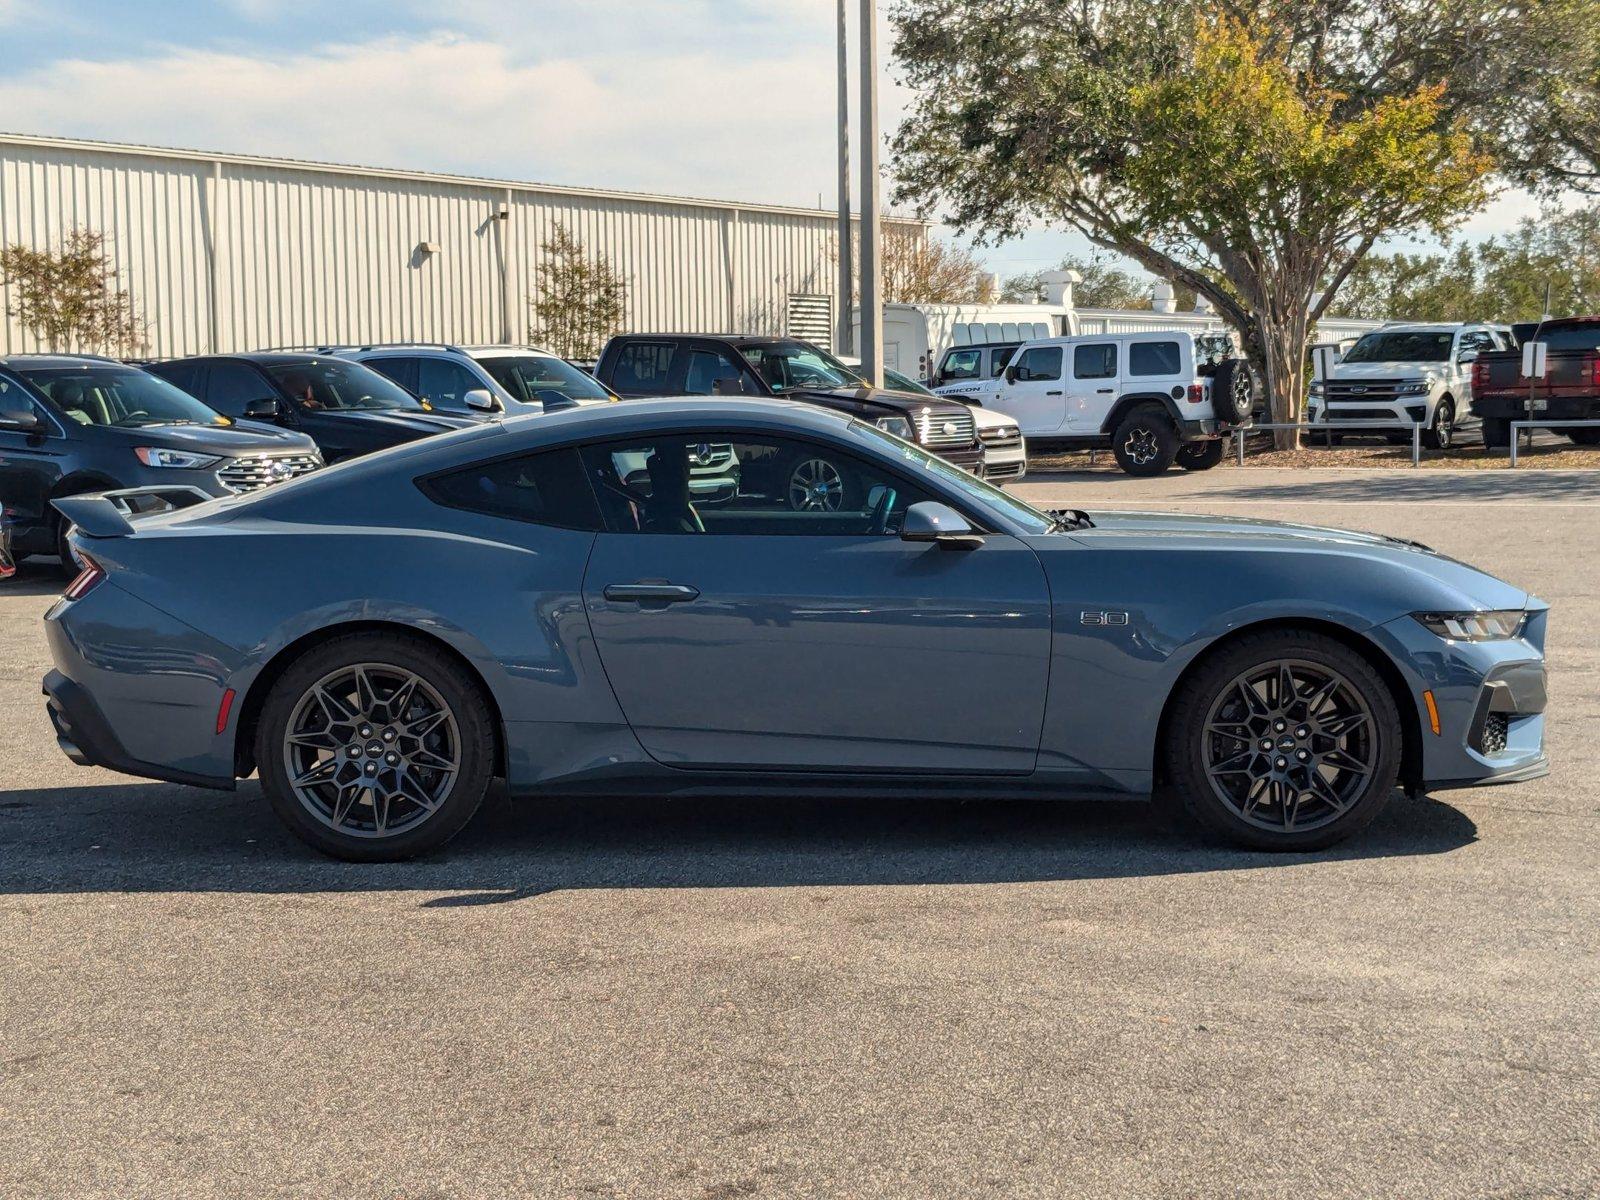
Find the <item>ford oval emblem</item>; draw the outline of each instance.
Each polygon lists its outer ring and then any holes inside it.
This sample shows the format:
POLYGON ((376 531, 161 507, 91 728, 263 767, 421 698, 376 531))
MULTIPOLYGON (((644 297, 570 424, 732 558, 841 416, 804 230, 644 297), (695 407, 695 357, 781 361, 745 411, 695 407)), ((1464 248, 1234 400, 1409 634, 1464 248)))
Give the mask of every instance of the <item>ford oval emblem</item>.
POLYGON ((1368 390, 1366 386, 1360 385, 1352 386, 1348 389, 1351 394, 1363 394, 1368 390))

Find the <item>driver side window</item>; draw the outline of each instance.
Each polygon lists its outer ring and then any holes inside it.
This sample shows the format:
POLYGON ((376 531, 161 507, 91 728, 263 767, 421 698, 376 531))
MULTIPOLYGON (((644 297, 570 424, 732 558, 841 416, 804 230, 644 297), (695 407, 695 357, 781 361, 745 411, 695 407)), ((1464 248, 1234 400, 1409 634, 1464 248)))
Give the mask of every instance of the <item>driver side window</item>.
POLYGON ((909 505, 935 498, 923 489, 873 464, 822 443, 707 432, 654 437, 587 446, 582 451, 585 469, 611 533, 812 536, 897 535, 909 505))

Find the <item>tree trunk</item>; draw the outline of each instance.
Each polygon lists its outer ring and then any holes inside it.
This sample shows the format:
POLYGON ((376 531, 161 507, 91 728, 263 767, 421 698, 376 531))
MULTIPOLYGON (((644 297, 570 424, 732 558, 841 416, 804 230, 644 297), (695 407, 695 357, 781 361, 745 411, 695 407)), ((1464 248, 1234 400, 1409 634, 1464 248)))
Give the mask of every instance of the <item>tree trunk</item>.
MULTIPOLYGON (((1304 359, 1309 321, 1304 299, 1283 304, 1272 304, 1256 314, 1271 418, 1274 423, 1298 422, 1303 419, 1303 405, 1306 385, 1304 359)), ((1299 449, 1299 430, 1274 430, 1274 444, 1277 449, 1299 449)))

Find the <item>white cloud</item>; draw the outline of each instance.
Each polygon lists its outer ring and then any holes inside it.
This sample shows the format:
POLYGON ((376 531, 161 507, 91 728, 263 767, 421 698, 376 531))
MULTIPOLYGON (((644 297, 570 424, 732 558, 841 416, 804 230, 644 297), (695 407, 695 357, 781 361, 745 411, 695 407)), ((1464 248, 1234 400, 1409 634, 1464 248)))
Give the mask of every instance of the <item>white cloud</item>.
POLYGON ((410 38, 392 37, 308 53, 263 56, 189 50, 119 61, 66 60, 0 79, 0 110, 9 129, 141 142, 751 200, 815 204, 818 190, 831 191, 834 92, 831 55, 800 49, 755 59, 710 48, 687 48, 671 54, 606 54, 600 46, 583 55, 520 61, 499 41, 440 34, 410 38))

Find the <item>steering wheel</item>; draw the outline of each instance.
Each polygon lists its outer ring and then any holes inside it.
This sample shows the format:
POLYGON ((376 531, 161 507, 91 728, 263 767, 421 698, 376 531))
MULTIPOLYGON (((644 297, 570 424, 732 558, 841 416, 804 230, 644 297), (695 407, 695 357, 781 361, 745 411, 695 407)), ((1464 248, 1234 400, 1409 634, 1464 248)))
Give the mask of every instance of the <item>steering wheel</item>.
POLYGON ((882 486, 882 493, 871 514, 868 532, 876 536, 888 533, 888 521, 897 497, 897 492, 892 487, 882 486))

